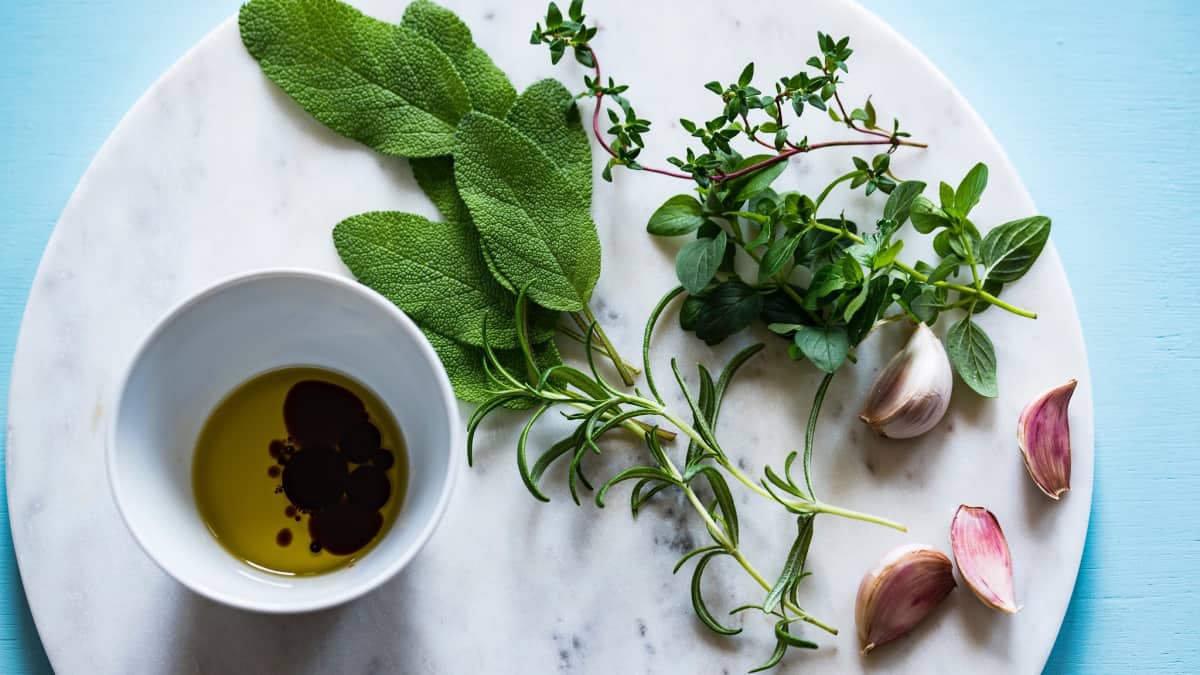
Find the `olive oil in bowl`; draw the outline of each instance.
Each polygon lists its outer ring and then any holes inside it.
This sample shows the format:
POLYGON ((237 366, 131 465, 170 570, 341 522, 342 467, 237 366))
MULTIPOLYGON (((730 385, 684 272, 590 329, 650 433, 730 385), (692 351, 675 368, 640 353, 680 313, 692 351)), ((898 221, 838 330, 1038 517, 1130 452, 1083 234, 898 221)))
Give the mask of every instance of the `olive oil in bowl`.
POLYGON ((396 519, 403 501, 407 478, 405 449, 400 429, 376 395, 361 384, 339 373, 311 367, 290 367, 259 374, 239 386, 216 406, 201 430, 193 459, 193 488, 199 512, 210 532, 234 557, 260 570, 291 576, 323 574, 350 565, 368 553, 396 519))

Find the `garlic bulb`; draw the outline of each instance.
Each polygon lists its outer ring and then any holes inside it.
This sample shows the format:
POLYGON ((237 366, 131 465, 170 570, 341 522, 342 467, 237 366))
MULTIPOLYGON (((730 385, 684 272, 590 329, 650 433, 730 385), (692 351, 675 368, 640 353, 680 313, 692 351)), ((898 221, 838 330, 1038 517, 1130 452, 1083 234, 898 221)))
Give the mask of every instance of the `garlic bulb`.
POLYGON ((1028 473, 1039 488, 1052 499, 1059 500, 1062 494, 1070 490, 1071 455, 1068 407, 1077 383, 1076 379, 1070 379, 1066 383, 1045 392, 1033 400, 1021 413, 1018 424, 1018 442, 1028 473))
POLYGON ((1009 614, 1014 614, 1021 608, 1016 604, 1010 551, 1006 539, 995 516, 985 508, 961 505, 956 513, 951 526, 950 538, 955 561, 964 580, 978 598, 986 605, 1009 614))
POLYGON ((856 601, 856 622, 863 653, 868 653, 877 647, 905 635, 921 621, 955 586, 951 562, 945 554, 928 545, 901 545, 888 553, 864 576, 859 588, 856 601))
POLYGON ((904 348, 889 361, 873 384, 859 418, 882 436, 899 439, 916 437, 928 431, 940 421, 948 407, 952 391, 953 377, 949 360, 943 344, 927 325, 922 323, 917 326, 904 348))

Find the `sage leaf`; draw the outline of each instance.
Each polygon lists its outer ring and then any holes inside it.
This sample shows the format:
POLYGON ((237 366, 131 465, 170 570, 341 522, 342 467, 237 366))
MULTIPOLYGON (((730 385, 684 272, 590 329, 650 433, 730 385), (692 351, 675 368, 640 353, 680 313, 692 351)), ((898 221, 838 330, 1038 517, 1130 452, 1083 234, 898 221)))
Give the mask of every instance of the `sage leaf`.
POLYGON ((1008 284, 1022 277, 1031 267, 1040 255, 1048 239, 1051 228, 1051 220, 1043 216, 1032 216, 1003 224, 990 231, 982 241, 980 253, 986 268, 986 279, 1008 284))
MULTIPOLYGON (((451 222, 435 223, 416 215, 396 212, 370 212, 348 218, 335 226, 332 238, 340 256, 355 277, 392 301, 421 326, 454 340, 474 346, 483 346, 485 323, 488 342, 497 348, 509 348, 518 345, 514 321, 515 303, 513 296, 493 279, 482 258, 474 231, 469 225, 451 222)), ((556 317, 551 313, 538 313, 533 321, 533 340, 540 343, 552 336, 556 317)))
POLYGON ((801 352, 807 358, 818 368, 826 372, 834 372, 840 367, 847 357, 849 346, 847 334, 844 327, 836 326, 815 327, 802 325, 797 328, 794 338, 794 343, 801 352))
POLYGON ((703 207, 693 196, 682 194, 671 197, 652 214, 646 230, 651 234, 659 236, 678 236, 690 233, 696 230, 705 223, 706 219, 703 214, 703 207))
POLYGON ((681 283, 689 293, 700 293, 714 277, 723 259, 728 242, 726 233, 723 229, 713 238, 699 238, 683 246, 676 257, 676 272, 681 283))
POLYGON ((471 223, 469 211, 459 195, 454 179, 453 159, 449 155, 430 158, 410 158, 409 163, 416 181, 426 195, 434 204, 445 220, 455 223, 467 224, 471 223))
POLYGON ((592 193, 592 161, 590 141, 581 121, 575 98, 561 83, 553 79, 544 79, 529 86, 516 100, 507 114, 507 122, 520 132, 533 139, 565 176, 586 204, 590 205, 592 193))
POLYGON ((428 0, 414 0, 406 9, 400 25, 432 41, 451 61, 468 92, 471 108, 499 117, 505 116, 516 97, 516 91, 504 72, 498 68, 487 54, 474 43, 471 32, 464 22, 451 11, 428 0))
POLYGON ((429 39, 413 31, 371 18, 338 0, 251 0, 240 9, 239 24, 243 44, 258 62, 264 74, 320 122, 336 132, 363 143, 384 154, 423 157, 448 154, 453 148, 456 125, 471 106, 467 89, 449 58, 429 39))
POLYGON ((946 335, 945 346, 952 365, 966 384, 979 394, 986 397, 996 397, 998 393, 996 370, 997 364, 993 344, 982 328, 968 316, 953 324, 946 335))
POLYGON ((458 129, 454 155, 456 182, 496 271, 517 288, 525 288, 530 299, 545 308, 566 311, 583 310, 590 296, 600 272, 600 243, 586 201, 534 142, 505 122, 482 113, 470 112, 464 117, 458 129))
MULTIPOLYGON (((495 397, 496 384, 490 380, 484 367, 485 353, 482 348, 466 345, 431 330, 423 328, 423 332, 438 356, 451 382, 456 398, 469 403, 483 403, 495 397)), ((553 340, 534 346, 534 358, 542 370, 562 363, 561 357, 553 340)), ((523 373, 525 368, 523 355, 519 349, 493 350, 501 364, 511 373, 523 373)), ((518 399, 504 404, 505 409, 527 409, 534 405, 534 401, 518 399)), ((489 327, 489 340, 492 333, 489 327)))

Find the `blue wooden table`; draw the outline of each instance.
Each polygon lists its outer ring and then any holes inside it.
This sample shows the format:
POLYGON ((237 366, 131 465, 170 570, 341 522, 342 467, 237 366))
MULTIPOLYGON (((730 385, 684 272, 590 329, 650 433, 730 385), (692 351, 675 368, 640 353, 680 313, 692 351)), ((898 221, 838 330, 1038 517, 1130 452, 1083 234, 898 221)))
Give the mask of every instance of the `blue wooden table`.
MULTIPOLYGON (((1070 277, 1084 326, 1095 384, 1097 447, 1095 504, 1080 578, 1047 672, 1200 673, 1200 635, 1196 571, 1200 566, 1200 450, 1195 445, 1200 371, 1200 58, 1200 3, 1189 0, 1070 2, 1055 1, 867 0, 867 5, 900 30, 945 71, 987 120, 1021 172, 1042 211, 1055 219, 1055 238, 1070 277)), ((237 0, 113 0, 21 2, 0 2, 0 369, 0 401, 6 401, 9 369, 25 298, 52 226, 89 161, 121 116, 155 77, 220 20, 237 9, 237 0)), ((49 670, 26 605, 12 550, 5 500, 0 505, 0 673, 41 673, 49 670)))

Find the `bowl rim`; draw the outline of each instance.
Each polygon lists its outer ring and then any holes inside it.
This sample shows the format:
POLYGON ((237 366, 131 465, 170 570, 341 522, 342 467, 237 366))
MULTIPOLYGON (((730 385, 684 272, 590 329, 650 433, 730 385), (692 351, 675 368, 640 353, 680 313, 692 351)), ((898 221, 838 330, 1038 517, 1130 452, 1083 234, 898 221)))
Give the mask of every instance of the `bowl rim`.
POLYGON ((462 427, 457 402, 446 371, 431 344, 412 319, 384 296, 355 280, 325 271, 295 267, 271 267, 229 275, 184 298, 153 324, 120 372, 113 400, 115 413, 110 419, 105 437, 105 466, 111 496, 124 524, 142 550, 166 574, 190 590, 213 601, 236 608, 268 614, 289 614, 315 611, 332 607, 357 599, 388 581, 407 565, 424 547, 443 518, 456 484, 460 467, 452 456, 462 441, 462 427), (123 505, 121 483, 117 466, 117 433, 122 413, 122 404, 130 379, 149 348, 171 324, 199 304, 234 287, 266 280, 291 278, 309 280, 333 285, 360 296, 389 317, 414 339, 419 357, 433 364, 438 393, 447 412, 445 420, 448 426, 448 460, 433 510, 411 541, 395 558, 375 574, 331 589, 319 598, 302 602, 250 600, 212 588, 194 579, 185 578, 172 569, 153 551, 123 505))

